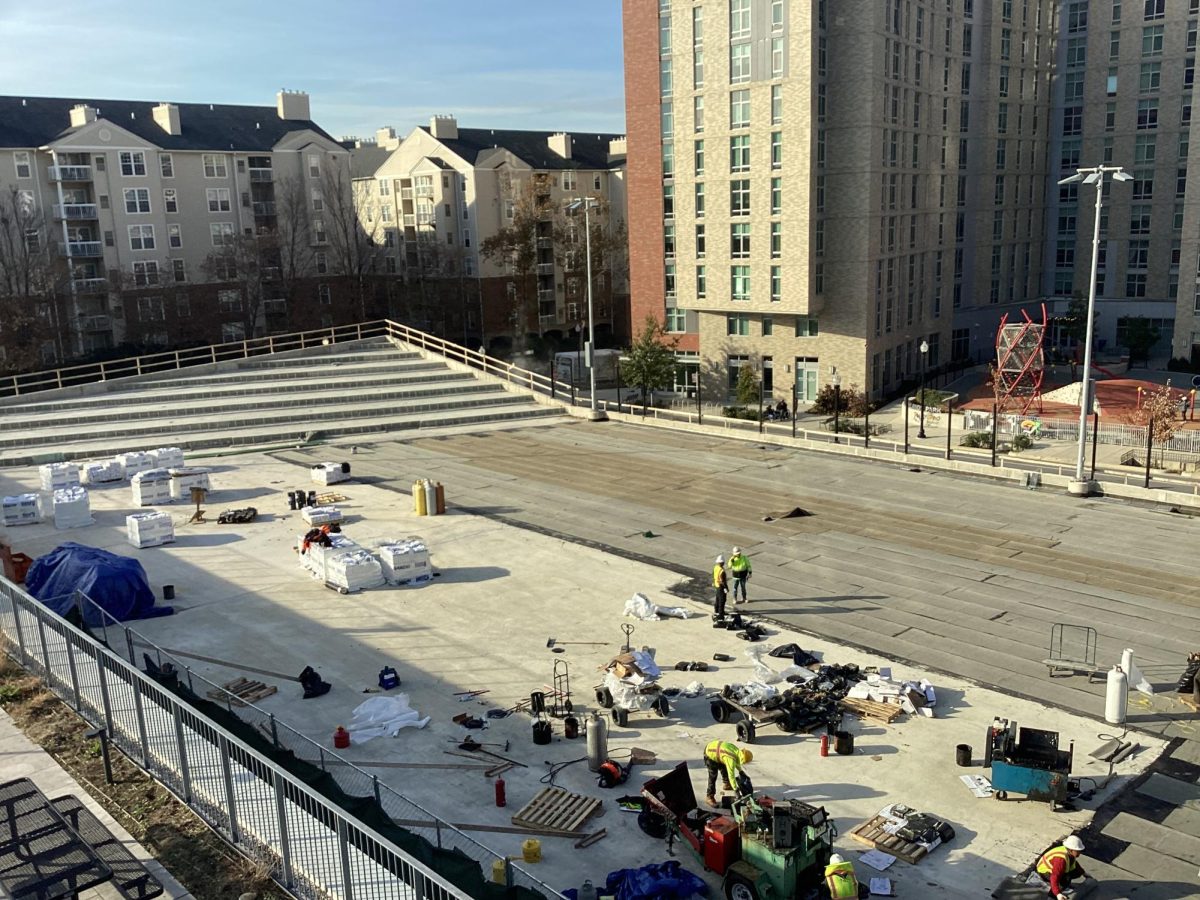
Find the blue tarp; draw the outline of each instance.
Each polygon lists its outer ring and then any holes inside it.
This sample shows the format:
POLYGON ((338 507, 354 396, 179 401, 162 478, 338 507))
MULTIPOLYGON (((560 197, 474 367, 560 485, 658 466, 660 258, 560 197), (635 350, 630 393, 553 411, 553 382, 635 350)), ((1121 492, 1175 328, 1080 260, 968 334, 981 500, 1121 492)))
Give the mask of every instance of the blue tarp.
MULTIPOLYGON (((604 893, 613 895, 618 900, 686 900, 696 895, 707 896, 709 887, 698 877, 684 869, 677 860, 670 860, 660 864, 650 864, 638 869, 621 869, 608 874, 604 893)), ((576 900, 578 892, 573 888, 562 892, 571 900, 576 900)))
MULTIPOLYGON (((117 621, 169 615, 174 612, 172 607, 155 607, 155 596, 148 583, 146 574, 140 562, 99 549, 68 542, 34 561, 26 577, 25 588, 34 597, 60 615, 66 616, 75 608, 74 591, 81 591, 117 621)), ((98 610, 85 603, 85 623, 91 627, 105 624, 98 610)))

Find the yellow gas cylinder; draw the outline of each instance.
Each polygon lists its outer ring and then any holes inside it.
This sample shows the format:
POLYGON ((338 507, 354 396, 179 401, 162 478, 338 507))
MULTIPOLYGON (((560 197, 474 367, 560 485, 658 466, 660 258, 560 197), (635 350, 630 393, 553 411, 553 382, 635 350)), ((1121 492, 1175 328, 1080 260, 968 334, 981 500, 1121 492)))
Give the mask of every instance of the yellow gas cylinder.
POLYGON ((539 840, 533 838, 525 840, 522 844, 522 850, 523 860, 527 863, 536 863, 541 861, 541 849, 539 840))
POLYGON ((418 479, 413 485, 412 490, 415 514, 419 516, 423 516, 428 515, 426 499, 426 493, 423 479, 418 479))
POLYGON ((493 883, 504 885, 507 884, 506 870, 507 862, 506 858, 493 860, 491 878, 493 883))

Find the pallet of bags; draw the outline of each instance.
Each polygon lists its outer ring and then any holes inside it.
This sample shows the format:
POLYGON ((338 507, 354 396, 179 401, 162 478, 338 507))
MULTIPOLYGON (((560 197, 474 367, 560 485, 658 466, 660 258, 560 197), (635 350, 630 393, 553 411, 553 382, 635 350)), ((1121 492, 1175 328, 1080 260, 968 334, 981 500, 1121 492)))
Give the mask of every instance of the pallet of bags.
POLYGON ((138 451, 132 451, 115 455, 114 460, 121 465, 124 479, 132 479, 136 474, 157 468, 153 458, 149 453, 138 451))
POLYGON ((39 523, 41 519, 41 507, 38 494, 31 493, 17 495, 0 498, 0 520, 6 526, 12 526, 39 523))
POLYGON ((149 469, 135 473, 131 480, 134 506, 146 506, 171 502, 171 479, 170 472, 166 469, 149 469))
POLYGON ((80 474, 78 465, 71 463, 50 463, 38 467, 42 491, 51 491, 71 487, 78 487, 80 483, 80 474))
POLYGON ((311 479, 314 484, 329 485, 350 480, 350 464, 346 462, 324 462, 311 467, 311 479))
POLYGON ((210 490, 209 469, 200 467, 180 467, 169 469, 170 481, 170 495, 172 499, 190 500, 192 487, 200 487, 206 491, 210 490))
POLYGON ((369 550, 360 547, 354 550, 333 554, 327 559, 325 582, 337 588, 350 592, 380 586, 386 583, 379 561, 369 550))
POLYGON ((121 463, 115 459, 84 463, 81 469, 81 483, 91 485, 123 481, 125 477, 125 470, 121 463))
POLYGON ((175 447, 168 447, 166 448, 159 448, 149 451, 148 455, 154 460, 155 467, 160 468, 176 468, 185 466, 185 459, 184 452, 181 448, 175 447))
POLYGON ((297 543, 300 564, 315 578, 323 582, 326 580, 328 560, 336 553, 353 551, 361 548, 343 533, 318 533, 319 529, 314 529, 307 535, 298 536, 297 543))
POLYGON ((377 551, 383 573, 388 582, 395 584, 421 584, 432 580, 433 574, 427 547, 420 538, 411 537, 406 539, 385 542, 379 546, 377 551))
POLYGON ((343 514, 337 506, 312 506, 304 508, 301 512, 303 520, 311 526, 316 526, 339 523, 343 521, 343 514))
POLYGON ((88 526, 94 524, 90 509, 90 501, 87 490, 82 487, 76 486, 56 490, 48 495, 43 495, 44 507, 42 511, 44 518, 53 518, 56 529, 63 529, 88 526))
POLYGON ((139 549, 164 545, 175 541, 175 536, 172 518, 166 513, 155 511, 131 514, 126 517, 126 536, 129 544, 139 549))

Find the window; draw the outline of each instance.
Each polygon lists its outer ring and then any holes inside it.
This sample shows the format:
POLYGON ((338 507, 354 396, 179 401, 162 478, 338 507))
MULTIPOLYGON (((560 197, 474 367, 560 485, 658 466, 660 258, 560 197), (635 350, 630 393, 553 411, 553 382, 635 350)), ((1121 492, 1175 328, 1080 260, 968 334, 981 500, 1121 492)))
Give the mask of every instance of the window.
POLYGON ((674 175, 674 143, 670 141, 664 141, 661 146, 662 174, 663 178, 672 178, 674 175))
POLYGON ((125 209, 127 214, 145 214, 151 212, 149 196, 149 189, 140 188, 138 189, 124 189, 124 195, 125 209))
POLYGON ((784 72, 784 39, 780 37, 776 37, 771 39, 771 76, 777 78, 782 76, 784 72))
MULTIPOLYGON (((184 259, 173 259, 172 263, 173 279, 175 283, 186 283, 186 264, 184 259)), ((183 297, 179 301, 177 313, 181 318, 190 315, 190 308, 188 308, 187 298, 183 297)))
POLYGON ((202 161, 205 178, 226 178, 228 174, 227 165, 227 157, 223 154, 202 154, 202 161))
POLYGON ((730 39, 744 39, 750 37, 751 25, 751 0, 730 0, 730 39))
POLYGON ((230 342, 241 341, 245 339, 245 327, 243 322, 225 322, 221 324, 222 342, 230 342))
POLYGON ((694 141, 694 175, 699 176, 704 175, 705 167, 705 150, 704 139, 694 141))
POLYGON ((140 322, 165 321, 163 302, 161 297, 138 297, 138 318, 140 322))
POLYGON ((696 265, 696 286, 697 298, 702 299, 706 297, 706 269, 705 265, 696 265))
POLYGON ((693 87, 697 90, 701 89, 704 85, 705 80, 704 67, 704 51, 702 47, 696 47, 693 51, 693 87))
POLYGON ((1142 44, 1142 57, 1148 57, 1160 56, 1163 54, 1164 28, 1163 24, 1154 26, 1148 26, 1143 28, 1142 44))
POLYGON ((309 154, 307 158, 309 176, 313 178, 318 178, 321 174, 321 160, 319 154, 309 154))
POLYGON ((124 176, 146 176, 145 159, 145 154, 141 151, 124 151, 119 154, 121 173, 124 176))
POLYGON ((211 223, 210 230, 211 243, 213 247, 220 247, 233 243, 234 227, 232 223, 211 223))
POLYGON ((1156 141, 1154 135, 1137 135, 1135 142, 1135 165, 1142 165, 1153 166, 1156 156, 1156 141))
POLYGON ((1158 98, 1138 100, 1137 115, 1137 128, 1140 130, 1153 129, 1157 127, 1158 121, 1158 98))
POLYGON ((132 263, 135 286, 139 287, 152 286, 159 284, 158 262, 154 261, 136 261, 132 263))
POLYGON ((773 177, 771 180, 771 215, 779 215, 782 210, 782 177, 773 177))
POLYGON ((562 176, 562 189, 568 191, 573 191, 577 189, 577 172, 570 170, 565 170, 562 176))
POLYGON ((1109 48, 1109 60, 1114 62, 1119 59, 1120 51, 1120 31, 1114 31, 1110 33, 1109 48))
POLYGON ((242 297, 240 291, 236 290, 222 290, 217 293, 219 310, 223 313, 242 312, 242 297))
POLYGON ((671 182, 663 185, 663 204, 664 218, 670 219, 674 217, 674 186, 671 182))
POLYGON ((782 254, 782 223, 777 221, 771 222, 770 243, 770 252, 771 258, 776 259, 781 258, 782 254))
POLYGON ((673 103, 670 101, 662 101, 660 109, 660 124, 661 135, 665 138, 671 138, 674 132, 673 111, 673 103))
POLYGON ((695 186, 694 208, 696 217, 703 217, 705 212, 705 187, 703 182, 698 182, 695 186))
POLYGON ((669 333, 682 333, 686 332, 686 311, 684 310, 672 307, 666 309, 666 313, 665 330, 669 333))
POLYGON ((773 336, 773 317, 769 316, 763 316, 761 322, 761 329, 762 336, 773 336))
POLYGON ((151 250, 155 249, 154 225, 134 225, 128 227, 128 232, 131 250, 151 250))
POLYGON ((743 89, 731 92, 730 99, 730 128, 747 128, 750 124, 750 99, 748 90, 743 89))
POLYGON ((781 124, 783 117, 783 104, 782 85, 777 84, 771 86, 771 124, 781 124))
POLYGON ((320 219, 314 219, 312 223, 313 236, 315 244, 323 244, 327 243, 327 235, 323 221, 320 219))
POLYGON ((816 317, 808 316, 798 316, 796 320, 795 333, 795 337, 818 337, 818 323, 816 317))
POLYGON ((164 205, 166 213, 178 213, 177 194, 176 189, 164 189, 164 205))
POLYGON ((1166 0, 1145 0, 1144 20, 1150 21, 1164 18, 1165 14, 1165 4, 1166 0))
POLYGON ((1080 105, 1073 107, 1066 107, 1063 111, 1063 117, 1062 136, 1073 136, 1082 134, 1082 121, 1083 109, 1080 105))
POLYGON ((750 53, 751 47, 749 43, 741 43, 730 46, 730 84, 738 84, 748 82, 751 76, 751 60, 750 53))
POLYGON ((318 287, 318 296, 319 302, 323 305, 331 305, 332 300, 331 293, 331 287, 327 284, 320 284, 318 287))
POLYGON ((169 178, 174 177, 173 164, 173 158, 171 154, 167 153, 162 153, 159 158, 160 162, 160 170, 162 178, 169 178))
POLYGON ((1078 33, 1086 30, 1088 14, 1087 0, 1077 0, 1068 4, 1067 11, 1067 29, 1068 33, 1078 33))
POLYGON ((228 212, 231 210, 230 193, 229 189, 206 189, 206 195, 209 212, 228 212))
POLYGON ((735 135, 730 138, 730 173, 740 173, 749 171, 750 165, 750 135, 735 135))
POLYGON ((730 257, 736 259, 748 259, 750 255, 750 223, 733 223, 731 227, 730 248, 731 246, 730 257))
POLYGON ((181 226, 177 224, 168 224, 168 243, 170 248, 182 248, 181 226))
POLYGON ((16 177, 25 179, 32 177, 32 169, 31 154, 27 151, 17 151, 13 153, 16 172, 16 177))
POLYGON ((743 314, 727 314, 727 335, 732 336, 748 336, 750 332, 750 316, 743 314))
POLYGON ((704 224, 697 224, 695 227, 695 254, 697 258, 704 258, 706 251, 706 237, 704 224))
POLYGON ((1069 103, 1082 100, 1084 91, 1084 72, 1080 71, 1066 72, 1063 78, 1065 87, 1064 100, 1069 103))
POLYGON ((660 15, 659 24, 659 49, 660 55, 671 53, 672 47, 672 43, 671 20, 669 15, 660 15))
POLYGON ((1141 63, 1139 79, 1139 91, 1142 93, 1151 93, 1156 92, 1160 89, 1161 83, 1161 62, 1141 63))
POLYGON ((323 196, 319 188, 312 188, 310 194, 312 209, 315 212, 322 212, 324 208, 323 201, 323 196))
POLYGON ((745 265, 731 266, 731 299, 735 301, 750 300, 750 267, 745 265))
POLYGON ((771 27, 772 31, 779 31, 783 29, 784 6, 783 0, 771 0, 771 27))
POLYGON ((668 97, 672 95, 673 91, 672 64, 670 59, 665 59, 660 61, 660 95, 663 97, 668 97))
MULTIPOLYGON (((676 296, 676 269, 674 263, 669 263, 664 266, 665 272, 665 281, 664 279, 666 297, 673 298, 676 296)), ((578 291, 577 279, 570 279, 568 282, 568 293, 577 295, 578 291)))
POLYGON ((778 169, 782 167, 782 131, 776 131, 771 133, 771 168, 778 169))
POLYGON ((704 98, 701 94, 693 99, 693 107, 694 133, 703 133, 704 129, 704 98))
POLYGON ((730 182, 730 214, 733 216, 750 215, 750 181, 746 179, 736 179, 730 182))
POLYGON ((779 302, 782 298, 782 266, 773 264, 770 268, 770 300, 773 302, 779 302))
POLYGON ((1148 205, 1135 205, 1131 207, 1131 213, 1130 226, 1129 230, 1131 235, 1149 235, 1151 226, 1151 207, 1148 205))
POLYGON ((664 225, 664 256, 669 259, 676 255, 676 250, 675 229, 674 225, 664 225))

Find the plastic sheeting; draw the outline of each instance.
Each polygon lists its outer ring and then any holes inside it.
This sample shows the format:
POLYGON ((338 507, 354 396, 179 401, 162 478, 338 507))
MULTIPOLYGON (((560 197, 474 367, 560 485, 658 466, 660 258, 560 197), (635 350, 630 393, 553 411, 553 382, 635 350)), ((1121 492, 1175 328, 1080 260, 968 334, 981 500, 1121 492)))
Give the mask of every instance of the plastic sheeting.
POLYGON ((706 883, 683 867, 676 859, 659 864, 652 864, 636 869, 622 869, 610 873, 606 880, 606 892, 615 896, 615 900, 685 900, 694 896, 707 896, 709 892, 706 883))
MULTIPOLYGON (((136 560, 99 549, 68 542, 34 561, 26 577, 25 587, 29 593, 59 615, 67 616, 75 609, 74 592, 81 591, 117 621, 171 615, 174 608, 157 606, 142 565, 136 560)), ((85 623, 90 626, 103 625, 101 613, 88 604, 85 608, 85 623)))
POLYGON ((626 602, 624 609, 624 615, 648 621, 655 620, 664 617, 687 619, 690 615, 683 607, 669 607, 656 605, 641 593, 636 593, 631 599, 626 602))
POLYGON ((430 720, 428 716, 421 718, 419 712, 409 707, 409 698, 406 692, 394 695, 374 697, 365 701, 354 710, 353 718, 349 726, 351 744, 359 744, 380 736, 394 736, 401 730, 409 727, 424 728, 430 720))

